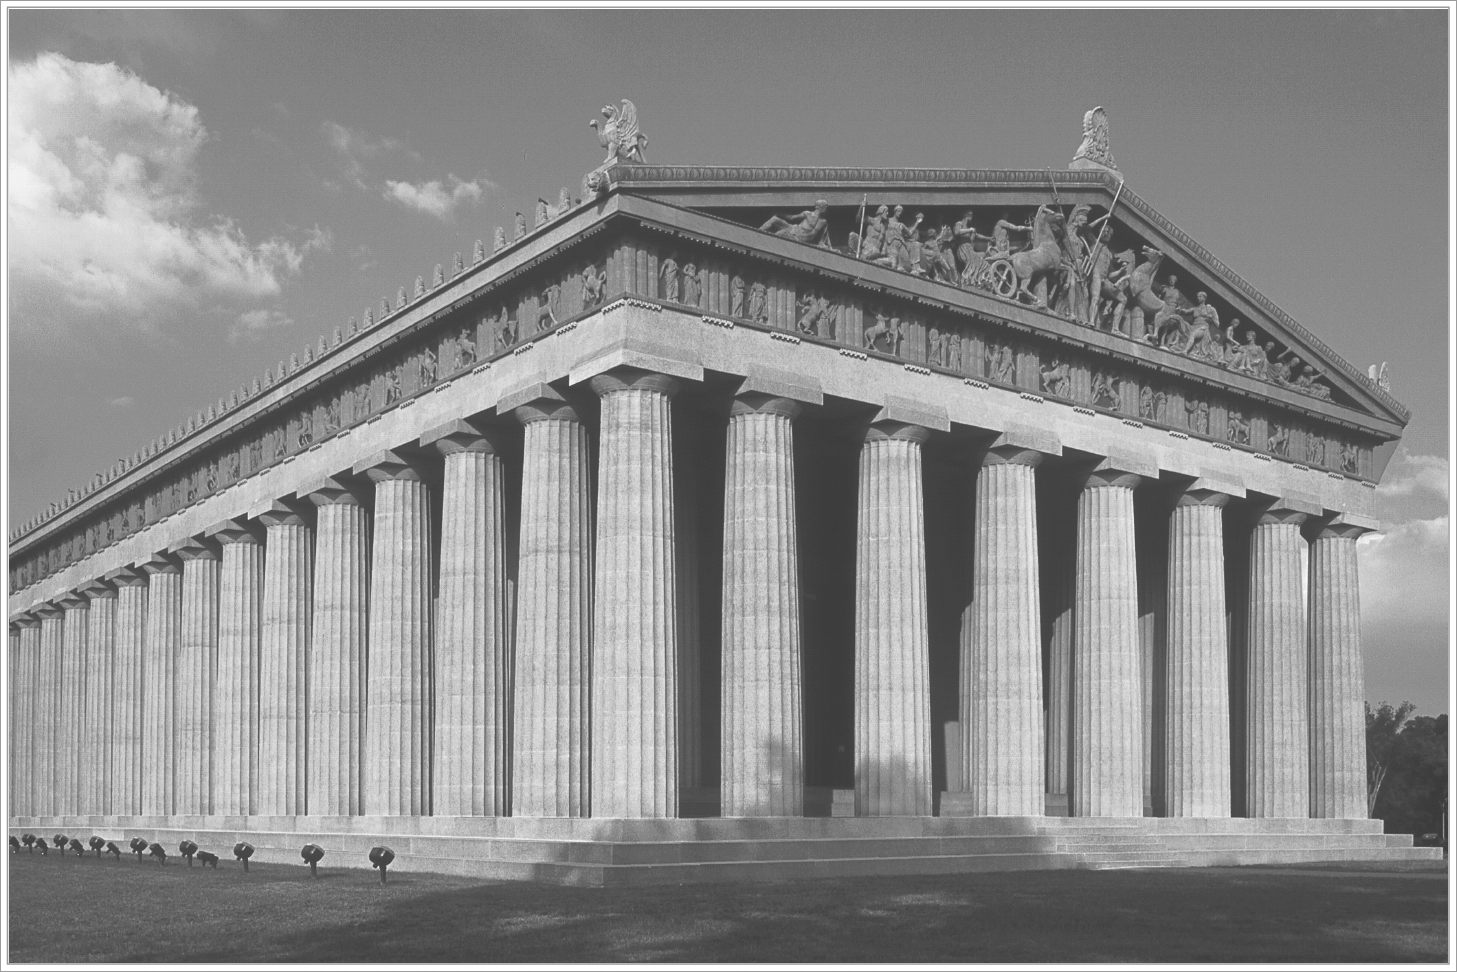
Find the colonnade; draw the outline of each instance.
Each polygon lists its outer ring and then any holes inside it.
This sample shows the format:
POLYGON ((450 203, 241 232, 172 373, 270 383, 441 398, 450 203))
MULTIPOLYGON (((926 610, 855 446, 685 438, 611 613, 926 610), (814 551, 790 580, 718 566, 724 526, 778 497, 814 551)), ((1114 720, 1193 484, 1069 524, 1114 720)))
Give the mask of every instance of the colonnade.
MULTIPOLYGON (((620 367, 587 382, 598 401, 595 472, 582 402, 543 384, 514 396, 498 410, 523 425, 517 548, 508 543, 506 449, 497 433, 457 421, 356 463, 349 476, 321 479, 15 619, 11 626, 12 806, 16 815, 357 815, 677 817, 681 788, 698 783, 697 641, 696 546, 671 409, 684 379, 620 367), (423 448, 443 458, 443 488, 432 488, 417 459, 423 448)), ((973 815, 1042 815, 1047 792, 1064 786, 1074 816, 1142 816, 1150 750, 1148 635, 1142 631, 1133 490, 1158 469, 1116 456, 1083 467, 1072 517, 1075 554, 1059 582, 1071 608, 1056 619, 1044 674, 1036 488, 1039 465, 1060 449, 1035 435, 1010 432, 983 443, 974 496, 973 579, 960 644, 958 777, 973 815)), ((814 383, 763 375, 743 380, 729 408, 725 458, 720 802, 723 816, 801 816, 805 783, 795 428, 801 413, 824 403, 814 383)), ((1247 814, 1258 817, 1365 817, 1356 528, 1276 500, 1261 511, 1249 549, 1247 814), (1308 597, 1302 593, 1302 546, 1309 543, 1308 597)), ((855 809, 862 816, 932 814, 931 703, 922 450, 936 425, 888 407, 863 428, 858 473, 854 623, 855 809)), ((1168 518, 1162 801, 1169 816, 1230 816, 1230 713, 1223 507, 1232 496, 1212 480, 1181 487, 1168 518)))

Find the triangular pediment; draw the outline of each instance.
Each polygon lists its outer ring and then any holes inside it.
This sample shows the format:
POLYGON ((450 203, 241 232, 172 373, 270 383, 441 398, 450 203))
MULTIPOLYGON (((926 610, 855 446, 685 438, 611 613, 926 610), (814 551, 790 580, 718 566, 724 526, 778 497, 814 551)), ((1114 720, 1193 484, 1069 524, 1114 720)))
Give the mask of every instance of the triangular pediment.
MULTIPOLYGON (((1406 408, 1143 200, 1114 173, 1098 170, 992 170, 820 168, 618 165, 609 168, 610 187, 618 193, 697 213, 768 236, 760 230, 777 217, 778 239, 798 243, 799 259, 814 260, 815 251, 853 257, 872 235, 878 207, 903 207, 899 222, 909 229, 922 217, 915 233, 927 251, 945 253, 940 274, 891 259, 889 268, 909 278, 940 279, 976 294, 1043 311, 1027 294, 1005 294, 1008 284, 980 275, 980 286, 962 279, 967 270, 963 244, 974 240, 972 262, 1006 251, 998 246, 1026 246, 1027 232, 1007 231, 1007 224, 1030 225, 1039 206, 1049 206, 1066 218, 1082 206, 1088 224, 1079 235, 1085 248, 1117 270, 1118 256, 1132 255, 1132 268, 1152 260, 1145 247, 1162 253, 1155 268, 1138 276, 1149 281, 1144 291, 1157 301, 1174 285, 1171 301, 1182 313, 1161 319, 1163 336, 1134 336, 1126 316, 1117 324, 1129 337, 1173 351, 1199 373, 1211 366, 1264 380, 1320 411, 1331 404, 1349 421, 1353 412, 1369 420, 1360 423, 1383 438, 1394 437, 1410 418, 1406 408), (819 203, 825 203, 826 228, 814 246, 795 240, 791 229, 819 203), (1107 257, 1096 250, 1096 226, 1113 207, 1107 257), (1208 342, 1198 333, 1189 341, 1190 322, 1213 332, 1208 342), (1213 313, 1195 309, 1201 291, 1213 313), (940 233, 944 241, 936 247, 928 240, 940 233), (955 231, 946 242, 941 226, 955 231), (1227 339, 1233 325, 1235 344, 1227 339)), ((1094 328, 1110 329, 1116 308, 1073 314, 1064 298, 1060 316, 1094 328)), ((1142 314, 1143 333, 1152 332, 1153 310, 1142 314)))

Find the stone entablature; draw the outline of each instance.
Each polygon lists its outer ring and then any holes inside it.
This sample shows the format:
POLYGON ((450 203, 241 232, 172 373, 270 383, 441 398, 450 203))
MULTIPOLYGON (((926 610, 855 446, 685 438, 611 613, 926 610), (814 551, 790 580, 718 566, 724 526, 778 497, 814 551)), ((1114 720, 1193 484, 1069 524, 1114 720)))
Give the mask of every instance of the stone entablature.
POLYGON ((1183 435, 1373 483, 1379 475, 1372 448, 1400 431, 1360 413, 1047 314, 1041 310, 782 240, 710 216, 619 195, 534 234, 481 263, 374 324, 327 348, 268 392, 220 417, 212 428, 130 470, 62 523, 22 540, 11 563, 11 590, 17 591, 276 464, 283 463, 502 356, 521 353, 542 335, 571 327, 605 303, 623 297, 694 309, 725 324, 767 328, 788 341, 824 342, 927 372, 941 372, 1183 435))

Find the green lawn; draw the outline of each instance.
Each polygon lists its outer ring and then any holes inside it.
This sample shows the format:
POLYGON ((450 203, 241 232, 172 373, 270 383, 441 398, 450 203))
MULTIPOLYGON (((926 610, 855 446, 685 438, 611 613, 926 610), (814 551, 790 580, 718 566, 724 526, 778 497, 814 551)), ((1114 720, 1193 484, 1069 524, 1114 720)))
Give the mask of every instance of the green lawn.
POLYGON ((1132 871, 1063 871, 600 890, 517 884, 398 872, 381 888, 376 872, 321 867, 317 881, 301 866, 221 863, 218 869, 189 868, 176 856, 164 867, 151 862, 21 854, 9 860, 9 962, 620 962, 932 962, 1445 962, 1448 948, 1445 863, 1398 866, 1334 865, 1132 871))

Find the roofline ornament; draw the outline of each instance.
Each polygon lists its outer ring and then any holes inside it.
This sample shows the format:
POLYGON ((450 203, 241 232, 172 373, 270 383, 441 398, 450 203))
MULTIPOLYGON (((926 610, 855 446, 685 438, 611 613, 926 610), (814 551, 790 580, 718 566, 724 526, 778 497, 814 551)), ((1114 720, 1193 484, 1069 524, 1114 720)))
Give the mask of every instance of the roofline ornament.
POLYGON ((1099 106, 1085 113, 1083 121, 1083 138, 1068 168, 1075 169, 1103 169, 1117 173, 1118 168, 1110 149, 1107 116, 1103 107, 1099 106))

